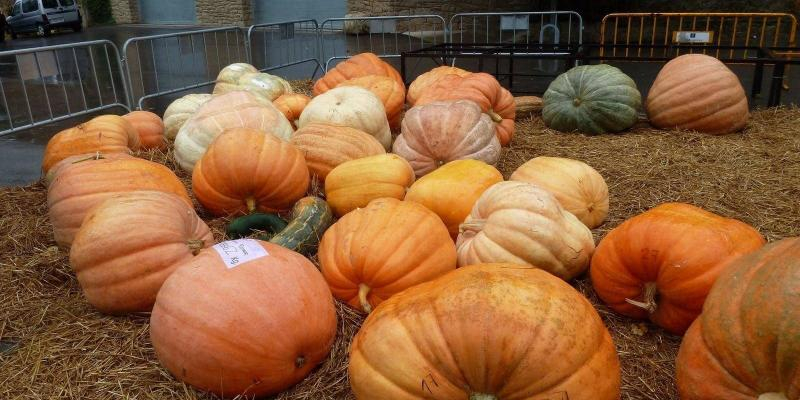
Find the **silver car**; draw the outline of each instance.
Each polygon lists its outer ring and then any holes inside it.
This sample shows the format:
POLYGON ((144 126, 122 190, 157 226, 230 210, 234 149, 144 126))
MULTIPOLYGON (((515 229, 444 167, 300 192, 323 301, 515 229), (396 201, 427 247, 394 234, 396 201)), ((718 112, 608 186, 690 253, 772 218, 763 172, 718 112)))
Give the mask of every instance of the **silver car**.
POLYGON ((82 19, 77 4, 77 0, 16 0, 12 6, 10 14, 6 19, 9 32, 14 39, 20 33, 33 32, 40 36, 48 36, 53 28, 64 27, 70 28, 77 32, 81 30, 82 19))

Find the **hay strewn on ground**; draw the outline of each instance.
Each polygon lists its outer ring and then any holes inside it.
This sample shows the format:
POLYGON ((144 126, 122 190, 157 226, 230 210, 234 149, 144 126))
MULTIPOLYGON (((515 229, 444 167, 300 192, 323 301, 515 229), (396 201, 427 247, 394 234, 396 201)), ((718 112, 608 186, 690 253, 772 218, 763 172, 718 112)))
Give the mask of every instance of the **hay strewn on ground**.
MULTIPOLYGON (((210 399, 215 397, 198 392, 174 380, 158 365, 149 341, 147 314, 124 317, 105 317, 87 306, 67 262, 67 253, 56 249, 46 215, 45 190, 41 185, 0 189, 0 250, 0 399, 96 399, 121 398, 154 399, 210 399)), ((608 222, 594 232, 597 239, 627 218, 665 201, 685 201, 752 224, 771 240, 800 234, 800 112, 799 108, 757 111, 745 133, 719 137, 690 133, 667 133, 641 126, 626 134, 591 137, 549 131, 537 118, 521 120, 511 149, 505 152, 499 167, 506 177, 525 160, 542 154, 582 159, 599 170, 610 184, 611 206, 608 222)), ((680 339, 648 324, 615 315, 598 302, 586 277, 575 281, 575 286, 596 304, 615 340, 623 366, 623 399, 677 399, 673 381, 674 359, 680 339)), ((339 305, 339 336, 329 360, 305 381, 277 398, 282 399, 349 399, 346 371, 346 347, 363 319, 359 314, 339 305)), ((168 154, 153 152, 139 155, 164 162, 173 167, 168 154)), ((210 221, 218 239, 221 235, 224 219, 210 221)), ((179 174, 188 183, 187 175, 179 174)))

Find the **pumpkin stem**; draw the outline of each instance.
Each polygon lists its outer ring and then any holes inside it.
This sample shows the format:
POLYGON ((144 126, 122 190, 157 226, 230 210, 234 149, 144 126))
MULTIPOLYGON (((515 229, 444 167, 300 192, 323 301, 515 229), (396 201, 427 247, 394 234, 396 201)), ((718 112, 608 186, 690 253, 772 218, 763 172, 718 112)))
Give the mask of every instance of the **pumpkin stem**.
POLYGON ((474 392, 470 394, 470 400, 497 400, 496 396, 491 394, 479 393, 474 392))
POLYGON ((758 400, 788 400, 788 397, 783 393, 774 392, 770 392, 768 393, 764 393, 760 395, 757 399, 758 400))
POLYGON ((486 222, 486 219, 473 219, 463 223, 459 225, 459 233, 463 233, 467 231, 472 231, 474 234, 482 230, 486 222))
POLYGON ((82 162, 90 160, 96 160, 105 159, 105 157, 98 151, 93 155, 92 155, 73 161, 72 164, 76 164, 82 162))
POLYGON ((256 203, 254 198, 252 197, 247 197, 245 200, 248 212, 251 213, 255 211, 256 209, 256 203))
POLYGON ((204 241, 200 239, 191 239, 187 241, 188 248, 189 247, 192 251, 192 255, 196 255, 203 249, 204 245, 204 241))
POLYGON ((501 116, 492 109, 489 109, 487 112, 488 116, 489 115, 493 122, 497 123, 502 122, 503 118, 502 116, 501 116))
POLYGON ((298 369, 303 367, 306 361, 304 357, 305 356, 298 356, 295 361, 295 365, 298 369))
POLYGON ((630 304, 642 308, 646 310, 651 314, 655 312, 657 308, 656 295, 657 297, 657 284, 654 282, 647 282, 644 286, 644 290, 642 296, 644 301, 638 301, 627 298, 626 297, 625 301, 630 304))
POLYGON ((369 313, 373 310, 367 298, 369 292, 370 292, 371 288, 364 284, 359 284, 358 298, 362 308, 366 313, 369 313))
POLYGON ((576 107, 580 106, 582 102, 580 98, 575 98, 573 101, 573 105, 576 107))

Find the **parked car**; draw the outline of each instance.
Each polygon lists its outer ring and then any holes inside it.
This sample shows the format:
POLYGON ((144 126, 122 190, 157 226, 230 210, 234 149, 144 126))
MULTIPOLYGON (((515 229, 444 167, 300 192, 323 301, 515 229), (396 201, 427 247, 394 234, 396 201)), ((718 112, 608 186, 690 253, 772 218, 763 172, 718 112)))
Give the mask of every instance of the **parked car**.
POLYGON ((50 34, 53 28, 64 27, 70 28, 77 32, 82 29, 82 19, 76 0, 16 0, 11 9, 10 15, 6 18, 8 30, 12 38, 16 38, 17 34, 22 33, 33 32, 40 36, 46 36, 50 34))

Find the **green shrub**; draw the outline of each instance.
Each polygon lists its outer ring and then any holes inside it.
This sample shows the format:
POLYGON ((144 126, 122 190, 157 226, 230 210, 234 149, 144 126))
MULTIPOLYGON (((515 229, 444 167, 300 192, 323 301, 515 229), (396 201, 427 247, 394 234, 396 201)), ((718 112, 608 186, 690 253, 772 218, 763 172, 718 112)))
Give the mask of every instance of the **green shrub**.
POLYGON ((84 0, 84 5, 86 12, 89 14, 89 18, 92 24, 106 24, 114 22, 111 7, 110 0, 84 0))

